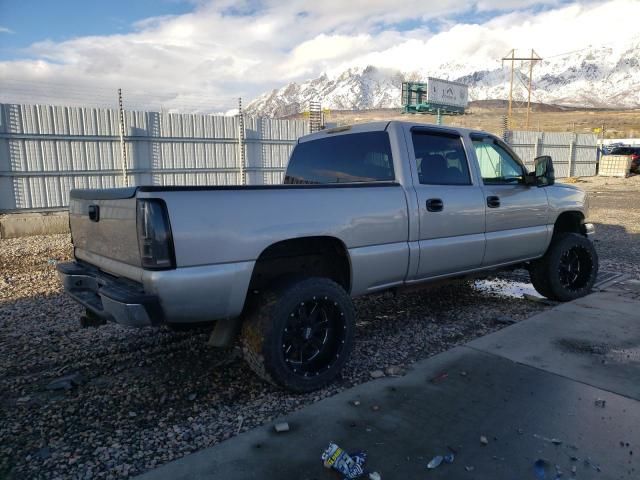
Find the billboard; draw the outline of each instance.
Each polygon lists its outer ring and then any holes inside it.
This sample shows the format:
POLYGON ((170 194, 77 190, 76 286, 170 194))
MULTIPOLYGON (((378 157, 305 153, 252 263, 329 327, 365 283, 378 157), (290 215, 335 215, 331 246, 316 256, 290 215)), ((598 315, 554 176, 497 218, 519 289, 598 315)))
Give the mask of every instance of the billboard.
POLYGON ((465 84, 429 77, 426 82, 403 82, 401 97, 403 111, 407 113, 434 113, 439 112, 443 114, 462 114, 468 105, 468 86, 465 84))
POLYGON ((427 101, 432 104, 443 105, 465 108, 468 106, 468 86, 464 84, 430 77, 427 80, 427 101))

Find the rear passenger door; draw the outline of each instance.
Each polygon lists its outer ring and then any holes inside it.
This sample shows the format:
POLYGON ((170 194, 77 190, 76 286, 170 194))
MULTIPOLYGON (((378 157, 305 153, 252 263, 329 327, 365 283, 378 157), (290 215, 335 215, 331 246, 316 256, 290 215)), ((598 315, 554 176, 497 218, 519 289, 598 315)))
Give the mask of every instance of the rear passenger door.
POLYGON ((545 189, 525 184, 524 177, 526 170, 521 162, 508 146, 493 136, 473 134, 472 140, 483 184, 484 200, 486 204, 486 251, 483 262, 484 266, 498 265, 541 256, 547 247, 552 227, 547 225, 548 219, 548 202, 545 189))
POLYGON ((419 211, 419 249, 420 255, 417 278, 427 278, 451 274, 481 267, 485 245, 485 209, 481 186, 474 183, 463 141, 459 134, 438 129, 415 128, 411 130, 410 160, 414 162, 417 177, 414 182, 419 211))

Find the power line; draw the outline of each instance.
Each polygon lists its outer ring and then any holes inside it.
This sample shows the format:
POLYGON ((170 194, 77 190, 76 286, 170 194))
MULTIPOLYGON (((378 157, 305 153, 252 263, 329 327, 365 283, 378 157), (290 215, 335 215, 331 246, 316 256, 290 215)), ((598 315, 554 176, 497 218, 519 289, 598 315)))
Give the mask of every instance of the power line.
POLYGON ((584 48, 565 52, 553 55, 546 55, 545 58, 549 59, 571 54, 576 53, 578 53, 582 51, 588 50, 593 47, 589 46, 584 48))
MULTIPOLYGON (((547 55, 544 57, 548 59, 550 58, 554 58, 562 56, 580 52, 594 48, 593 44, 588 46, 580 49, 578 49, 569 51, 557 54, 551 55, 547 55)), ((613 41, 605 43, 601 43, 597 46, 599 47, 603 47, 610 46, 619 42, 613 41)))
MULTIPOLYGON (((8 78, 10 79, 0 79, 1 90, 0 95, 5 98, 11 96, 25 96, 59 100, 90 100, 86 103, 105 103, 114 104, 115 93, 118 89, 99 86, 79 85, 75 83, 63 83, 50 81, 8 78)), ((230 97, 226 95, 215 95, 190 89, 186 91, 158 91, 154 92, 133 90, 126 96, 129 104, 162 104, 171 102, 175 105, 184 106, 202 107, 208 103, 230 103, 230 97)))
MULTIPOLYGON (((38 91, 17 88, 7 92, 7 90, 0 92, 0 96, 6 97, 13 96, 21 96, 28 97, 33 101, 34 97, 53 99, 58 101, 73 100, 89 101, 86 103, 95 103, 100 100, 115 105, 112 95, 81 94, 76 92, 65 92, 58 94, 50 92, 38 91)), ((198 98, 194 98, 190 101, 178 100, 174 98, 140 97, 133 95, 132 101, 128 101, 126 105, 139 104, 173 104, 182 106, 199 107, 213 103, 230 103, 230 97, 220 97, 212 98, 202 97, 202 101, 198 98)))
MULTIPOLYGON (((0 84, 12 84, 16 85, 9 88, 23 90, 30 87, 45 89, 49 89, 57 87, 64 89, 65 93, 74 93, 103 96, 112 98, 117 89, 99 86, 93 87, 87 85, 69 84, 46 81, 20 80, 14 79, 1 79, 0 84)), ((226 95, 213 95, 199 92, 196 90, 191 89, 187 91, 161 91, 155 92, 131 90, 126 96, 130 97, 132 96, 154 98, 163 97, 195 96, 199 99, 210 100, 224 100, 228 101, 230 97, 226 95)))
MULTIPOLYGON (((58 106, 107 108, 112 109, 117 108, 117 102, 112 98, 102 97, 98 98, 94 97, 71 95, 35 94, 31 92, 14 93, 0 92, 0 102, 5 103, 54 105, 58 106)), ((142 100, 133 102, 125 100, 124 108, 128 111, 160 111, 167 110, 184 113, 202 113, 223 112, 231 108, 230 99, 225 98, 223 102, 209 102, 205 101, 193 103, 176 102, 172 100, 165 101, 155 100, 146 101, 142 100)))
MULTIPOLYGON (((42 103, 66 106, 102 107, 117 108, 116 95, 117 89, 99 86, 93 87, 88 85, 68 84, 53 81, 12 79, 0 79, 0 83, 3 87, 0 91, 0 99, 7 103, 23 103, 27 104, 42 103)), ((204 113, 225 111, 233 107, 230 96, 214 95, 191 90, 187 91, 163 91, 159 92, 137 91, 128 92, 124 107, 128 110, 163 110, 167 108, 174 111, 194 113, 204 113)))

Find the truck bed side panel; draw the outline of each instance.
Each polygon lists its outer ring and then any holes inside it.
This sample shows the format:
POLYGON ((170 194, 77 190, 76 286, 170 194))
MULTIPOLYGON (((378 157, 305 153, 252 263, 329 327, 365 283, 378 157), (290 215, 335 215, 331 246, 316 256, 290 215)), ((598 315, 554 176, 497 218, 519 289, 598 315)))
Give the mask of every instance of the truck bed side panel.
POLYGON ((139 192, 138 196, 161 198, 166 202, 174 238, 177 268, 255 261, 267 247, 283 240, 313 236, 330 236, 341 240, 353 255, 352 261, 353 284, 357 294, 390 282, 400 282, 405 278, 408 262, 408 223, 405 190, 400 185, 362 186, 351 188, 304 188, 139 192), (353 264, 366 258, 366 269, 353 264), (377 246, 375 255, 364 248, 377 246))
POLYGON ((407 276, 409 256, 408 244, 403 242, 354 248, 349 250, 353 274, 351 294, 355 296, 390 287, 396 285, 402 284, 407 276))

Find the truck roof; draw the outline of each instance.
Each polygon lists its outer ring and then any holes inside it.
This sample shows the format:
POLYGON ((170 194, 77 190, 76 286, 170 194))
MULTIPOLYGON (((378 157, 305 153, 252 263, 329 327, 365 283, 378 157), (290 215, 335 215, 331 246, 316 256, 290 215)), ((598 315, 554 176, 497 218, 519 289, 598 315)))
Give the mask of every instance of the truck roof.
POLYGON ((326 129, 300 137, 298 142, 301 143, 325 137, 328 135, 337 135, 353 133, 359 133, 377 131, 383 131, 393 124, 407 125, 411 127, 426 127, 435 130, 440 130, 444 132, 456 132, 460 134, 477 133, 487 133, 480 130, 454 126, 440 125, 425 123, 391 120, 393 121, 380 121, 349 125, 340 126, 326 129))

